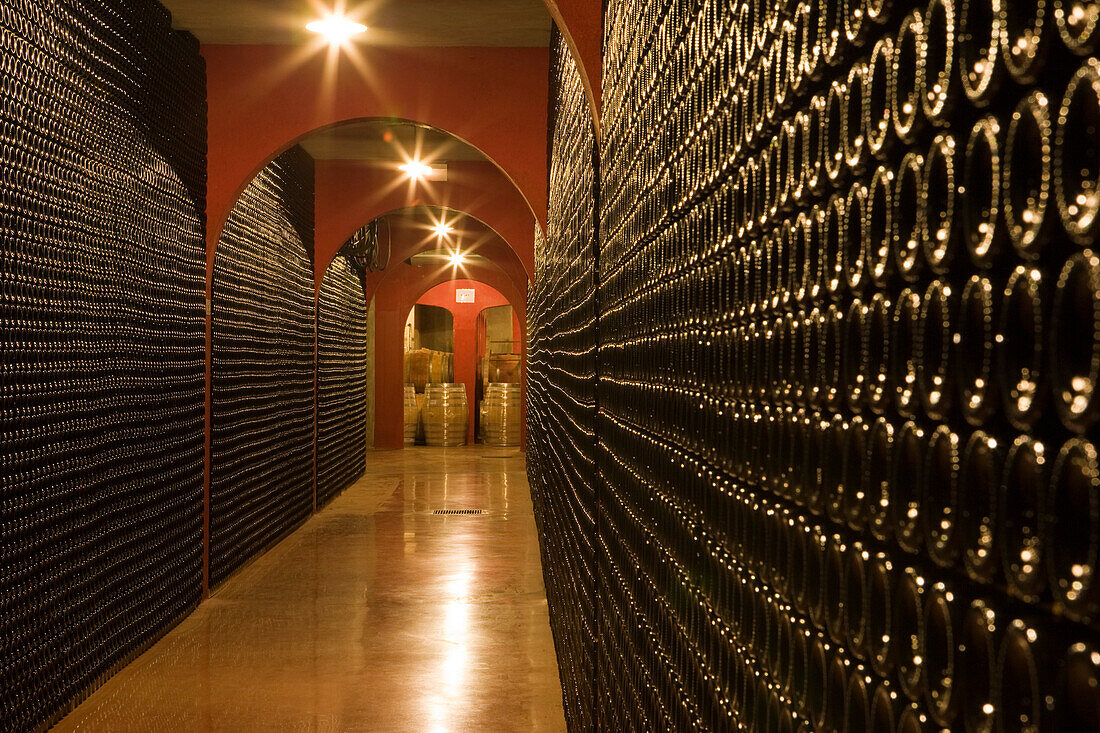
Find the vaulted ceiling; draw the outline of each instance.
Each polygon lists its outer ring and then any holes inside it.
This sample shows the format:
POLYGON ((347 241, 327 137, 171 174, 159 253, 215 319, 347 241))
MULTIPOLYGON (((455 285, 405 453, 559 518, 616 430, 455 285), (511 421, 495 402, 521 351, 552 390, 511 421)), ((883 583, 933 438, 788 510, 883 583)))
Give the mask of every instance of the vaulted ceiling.
POLYGON ((429 127, 402 122, 390 122, 373 120, 346 124, 318 131, 300 143, 315 160, 353 160, 402 163, 412 158, 429 162, 466 161, 482 161, 486 158, 477 150, 447 134, 429 127))

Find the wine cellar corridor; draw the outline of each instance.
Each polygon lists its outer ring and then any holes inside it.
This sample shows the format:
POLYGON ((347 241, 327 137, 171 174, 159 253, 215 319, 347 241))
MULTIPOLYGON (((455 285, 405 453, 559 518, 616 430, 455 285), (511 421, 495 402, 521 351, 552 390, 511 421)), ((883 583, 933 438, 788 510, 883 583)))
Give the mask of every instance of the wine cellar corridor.
POLYGON ((1100 1, 1074 0, 0 0, 0 405, 0 731, 744 731, 748 733, 1100 733, 1100 1))

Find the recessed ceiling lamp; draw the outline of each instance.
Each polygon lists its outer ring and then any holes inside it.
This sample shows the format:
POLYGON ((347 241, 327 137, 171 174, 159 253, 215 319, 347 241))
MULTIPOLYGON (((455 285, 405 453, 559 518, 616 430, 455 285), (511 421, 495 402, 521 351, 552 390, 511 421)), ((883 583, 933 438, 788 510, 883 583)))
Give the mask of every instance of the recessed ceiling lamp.
POLYGON ((409 160, 411 161, 399 165, 398 169, 405 173, 408 177, 416 180, 420 180, 429 176, 433 172, 431 166, 418 160, 409 160))
POLYGON ((339 15, 331 15, 325 18, 308 23, 306 27, 309 31, 320 34, 331 44, 340 45, 346 42, 351 38, 368 30, 366 26, 339 15))
POLYGON ((448 171, 446 163, 442 164, 430 165, 418 159, 414 159, 397 166, 407 177, 415 181, 448 181, 448 171))
POLYGON ((441 222, 434 224, 431 228, 438 238, 442 238, 453 232, 454 232, 454 227, 447 223, 441 221, 441 222))

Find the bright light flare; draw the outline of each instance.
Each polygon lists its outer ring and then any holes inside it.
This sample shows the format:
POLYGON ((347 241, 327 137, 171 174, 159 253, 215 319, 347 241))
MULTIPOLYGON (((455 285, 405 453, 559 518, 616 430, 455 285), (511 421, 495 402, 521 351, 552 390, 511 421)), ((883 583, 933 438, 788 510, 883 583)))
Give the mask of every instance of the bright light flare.
POLYGON ((308 23, 306 27, 309 31, 322 35, 331 45, 342 45, 354 36, 358 35, 368 30, 366 26, 339 15, 331 15, 325 18, 308 23))
POLYGON ((428 177, 433 171, 431 166, 418 160, 412 160, 398 166, 398 169, 405 173, 410 178, 416 180, 421 180, 428 177))
POLYGON ((465 255, 460 252, 455 252, 449 255, 449 259, 451 264, 456 267, 464 265, 466 263, 466 259, 465 255))
POLYGON ((431 228, 432 230, 438 238, 443 238, 455 231, 453 226, 445 222, 441 222, 434 224, 431 228))
POLYGON ((402 171, 412 182, 433 181, 448 181, 448 171, 446 163, 433 165, 424 162, 418 158, 412 158, 397 166, 398 170, 402 171))

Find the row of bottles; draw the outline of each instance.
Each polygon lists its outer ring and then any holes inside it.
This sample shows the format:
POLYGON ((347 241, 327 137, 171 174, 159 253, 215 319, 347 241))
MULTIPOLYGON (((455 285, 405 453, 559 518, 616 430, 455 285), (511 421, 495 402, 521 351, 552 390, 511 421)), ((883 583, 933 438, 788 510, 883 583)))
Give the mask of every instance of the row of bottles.
POLYGON ((585 94, 577 69, 562 38, 556 32, 552 43, 551 170, 548 231, 536 231, 535 274, 528 291, 527 399, 527 464, 536 518, 542 534, 542 563, 559 663, 566 715, 573 730, 593 730, 595 723, 592 688, 597 662, 595 650, 597 599, 593 546, 595 507, 594 451, 595 385, 595 147, 585 94))
POLYGON ((157 2, 89 3, 66 0, 6 0, 0 13, 0 81, 4 102, 0 117, 0 248, 0 321, 0 415, 0 729, 32 730, 48 724, 196 605, 202 590, 202 510, 204 350, 205 69, 194 37, 172 31, 170 15, 157 2))
MULTIPOLYGON (((792 308, 739 322, 722 322, 723 298, 707 299, 743 278, 728 271, 739 266, 738 257, 719 266, 703 266, 682 277, 697 291, 691 295, 661 292, 624 301, 603 317, 604 326, 632 332, 630 346, 648 360, 608 358, 608 378, 633 381, 644 377, 648 362, 668 353, 677 359, 660 366, 673 387, 693 394, 706 392, 710 398, 752 403, 774 395, 778 404, 814 410, 826 409, 870 417, 884 415, 902 419, 925 418, 931 421, 953 418, 976 427, 995 420, 1023 432, 1059 419, 1069 431, 1088 434, 1098 408, 1092 397, 1093 361, 1100 361, 1100 344, 1081 338, 1100 316, 1100 259, 1088 251, 1071 256, 1051 285, 1040 268, 1019 265, 1005 277, 974 274, 960 287, 940 277, 923 286, 851 297, 845 302, 792 308), (646 333, 641 325, 653 317, 681 325, 677 333, 646 333), (716 383, 718 372, 732 378, 716 383)), ((766 295, 757 301, 765 311, 776 298, 766 295)))
POLYGON ((548 584, 564 677, 580 687, 566 713, 572 728, 617 730, 1036 731, 1100 729, 1100 478, 1096 450, 1100 364, 1100 227, 1100 68, 1094 31, 1100 11, 1095 2, 1004 3, 999 0, 612 0, 606 4, 598 186, 593 190, 581 164, 592 141, 572 74, 552 78, 551 211, 530 307, 532 345, 562 342, 570 348, 530 350, 532 487, 544 503, 543 544, 571 576, 548 584), (558 448, 569 433, 551 400, 578 391, 571 375, 580 344, 597 344, 594 453, 558 448), (541 293, 570 292, 555 277, 596 266, 599 286, 580 301, 557 303, 541 293), (596 242, 582 227, 585 205, 553 206, 591 191, 600 217, 596 242), (595 324, 578 326, 572 314, 595 308, 595 324))
POLYGON ((313 160, 301 147, 293 147, 264 168, 244 190, 228 218, 214 258, 212 314, 212 433, 210 507, 210 584, 216 585, 305 520, 313 509, 315 341, 313 255, 314 197, 313 160))
POLYGON ((366 438, 367 312, 362 271, 352 259, 341 252, 330 264, 323 279, 318 297, 317 338, 317 507, 323 506, 361 476, 365 469, 366 438))

